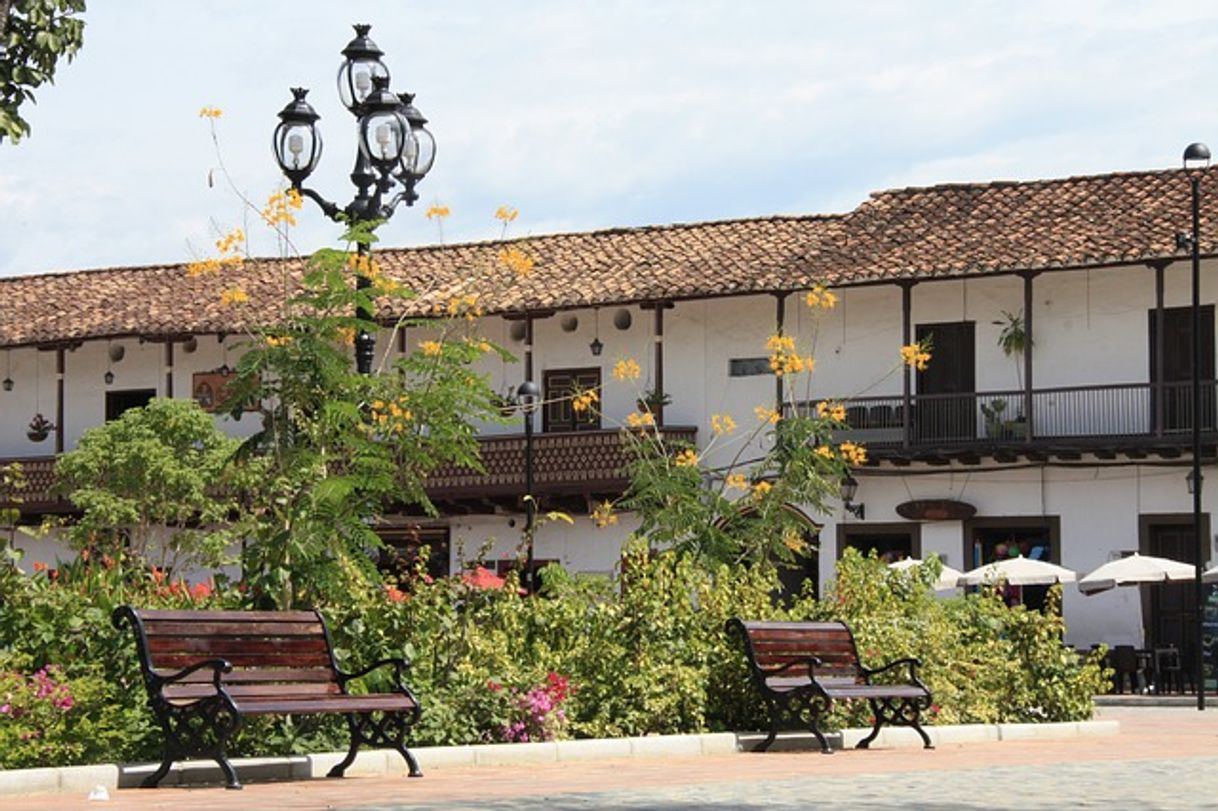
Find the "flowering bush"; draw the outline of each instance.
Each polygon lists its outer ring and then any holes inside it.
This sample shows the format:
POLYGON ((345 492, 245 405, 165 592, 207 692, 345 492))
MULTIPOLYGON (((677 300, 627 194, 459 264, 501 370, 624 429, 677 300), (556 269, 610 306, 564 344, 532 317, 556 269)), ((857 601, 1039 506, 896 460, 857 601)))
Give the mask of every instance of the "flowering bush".
MULTIPOLYGON (((563 736, 567 720, 566 712, 563 706, 572 691, 567 677, 552 671, 547 674, 545 683, 527 690, 511 689, 509 693, 514 717, 500 732, 502 739, 509 742, 533 742, 554 740, 563 736)), ((487 687, 496 692, 505 688, 492 680, 487 687)))

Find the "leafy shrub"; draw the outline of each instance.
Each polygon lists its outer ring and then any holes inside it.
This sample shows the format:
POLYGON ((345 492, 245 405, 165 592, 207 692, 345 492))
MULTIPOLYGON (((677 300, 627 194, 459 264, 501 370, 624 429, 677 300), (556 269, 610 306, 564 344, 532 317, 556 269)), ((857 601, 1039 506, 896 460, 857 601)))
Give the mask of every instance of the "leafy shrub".
MULTIPOLYGON (((418 745, 655 734, 764 727, 764 709, 748 678, 740 641, 726 635, 726 621, 734 616, 762 619, 844 619, 852 625, 864 664, 875 666, 902 656, 919 656, 925 663, 920 675, 936 696, 931 724, 1086 719, 1106 677, 1095 658, 1081 665, 1061 641, 1063 626, 1053 597, 1045 613, 1006 607, 991 591, 943 600, 929 590, 933 566, 902 574, 850 551, 839 561, 837 582, 822 601, 805 596, 786 606, 776 604, 776 572, 763 565, 709 564, 684 555, 651 553, 641 545, 627 550, 618 579, 575 575, 549 566, 540 596, 521 596, 514 574, 503 589, 482 590, 456 577, 427 581, 421 569, 409 588, 351 589, 341 603, 324 606, 340 662, 350 671, 386 656, 406 656, 414 661, 408 680, 425 708, 412 740, 418 745)), ((70 712, 49 713, 43 737, 21 739, 17 726, 1 724, 5 765, 153 759, 159 755, 160 733, 148 709, 130 632, 113 629, 108 618, 114 607, 127 602, 144 607, 249 608, 251 599, 238 589, 191 588, 167 582, 151 571, 80 560, 57 570, 24 574, 14 565, 0 565, 0 671, 7 672, 0 695, 20 690, 41 669, 74 697, 70 712)), ((234 743, 233 754, 249 755, 344 749, 347 739, 343 718, 251 718, 234 743)), ((838 709, 828 726, 867 724, 866 705, 838 709)), ((364 678, 356 690, 387 689, 390 668, 364 678)))

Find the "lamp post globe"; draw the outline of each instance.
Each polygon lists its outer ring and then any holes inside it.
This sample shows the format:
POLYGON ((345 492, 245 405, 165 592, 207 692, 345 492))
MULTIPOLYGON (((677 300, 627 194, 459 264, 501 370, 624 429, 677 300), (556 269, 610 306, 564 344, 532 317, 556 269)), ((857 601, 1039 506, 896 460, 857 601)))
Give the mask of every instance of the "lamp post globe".
POLYGON ((355 24, 354 28, 356 35, 341 52, 345 59, 338 69, 337 82, 340 99, 345 107, 355 115, 359 115, 366 99, 373 91, 376 79, 383 78, 387 86, 390 77, 388 69, 381 59, 384 53, 368 36, 371 26, 364 24, 355 24))
POLYGON ((293 99, 279 113, 280 124, 276 127, 273 137, 273 147, 276 160, 284 175, 295 185, 302 183, 316 168, 322 154, 322 139, 315 125, 320 116, 306 100, 308 90, 304 88, 292 88, 293 99))
MULTIPOLYGON (((338 70, 337 81, 340 100, 357 121, 358 146, 351 180, 357 191, 351 202, 342 207, 302 184, 319 165, 323 143, 316 124, 320 117, 306 99, 307 89, 292 88, 293 100, 280 111, 273 137, 274 154, 280 168, 299 195, 313 200, 329 218, 348 224, 388 220, 400 204, 410 205, 419 198, 413 189, 431 167, 435 152, 434 140, 425 127, 426 121, 409 103, 413 96, 396 94, 389 89, 390 73, 381 59, 383 52, 369 37, 370 25, 356 24, 356 35, 342 51, 344 59, 338 70)), ((369 329, 361 329, 355 340, 356 369, 363 374, 371 374, 375 340, 369 329)), ((363 306, 355 314, 361 321, 372 322, 373 314, 363 306)), ((362 273, 357 280, 357 289, 369 288, 370 280, 362 273)), ((367 245, 359 245, 360 254, 368 254, 367 245)))

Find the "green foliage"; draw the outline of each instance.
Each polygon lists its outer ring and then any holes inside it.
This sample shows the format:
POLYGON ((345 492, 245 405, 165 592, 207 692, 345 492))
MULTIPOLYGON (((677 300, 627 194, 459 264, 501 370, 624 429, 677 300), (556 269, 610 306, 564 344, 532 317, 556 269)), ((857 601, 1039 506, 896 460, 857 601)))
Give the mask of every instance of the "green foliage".
MULTIPOLYGON (((445 312, 453 318, 416 325, 437 331, 437 340, 393 364, 392 374, 360 375, 351 368, 350 347, 359 331, 375 332, 379 325, 362 314, 375 312, 377 295, 398 299, 411 295, 381 277, 372 258, 342 251, 321 250, 312 257, 300 291, 288 304, 282 326, 252 336, 224 407, 235 412, 251 407, 261 409, 264 428, 245 442, 238 456, 240 464, 257 469, 244 514, 232 531, 247 540, 241 565, 257 601, 280 608, 329 602, 330 597, 376 586, 380 579, 366 552, 381 543, 370 527, 388 506, 416 505, 434 514, 422 484, 427 474, 442 464, 455 463, 481 470, 474 420, 501 420, 488 380, 470 370, 482 354, 502 351, 471 333, 475 305, 460 299, 445 312), (370 282, 366 288, 351 284, 352 268, 370 282)), ((376 223, 357 223, 344 236, 349 244, 368 246, 376 223)))
POLYGON ((65 530, 76 549, 91 549, 119 559, 119 551, 164 568, 220 565, 231 538, 222 526, 236 505, 234 490, 240 482, 228 464, 239 443, 216 429, 213 419, 192 400, 156 398, 145 407, 128 410, 117 420, 87 430, 75 449, 61 457, 56 466, 57 481, 83 515, 65 530))
POLYGON ((77 16, 85 12, 85 0, 0 0, 0 141, 6 135, 14 144, 30 133, 29 123, 19 114, 23 103, 35 101, 33 90, 43 84, 52 82, 57 64, 62 57, 71 61, 83 42, 84 21, 77 16))

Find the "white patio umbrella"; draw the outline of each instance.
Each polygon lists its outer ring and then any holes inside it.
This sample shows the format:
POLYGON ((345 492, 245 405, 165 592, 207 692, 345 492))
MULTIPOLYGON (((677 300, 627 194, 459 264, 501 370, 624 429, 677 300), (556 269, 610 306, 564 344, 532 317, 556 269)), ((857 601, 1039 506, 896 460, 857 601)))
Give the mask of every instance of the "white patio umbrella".
POLYGON ((1182 581, 1195 579, 1195 569, 1193 565, 1165 558, 1134 554, 1104 564, 1078 581, 1078 589, 1085 594, 1093 594, 1119 586, 1170 581, 1182 581))
POLYGON ((1213 583, 1218 582, 1218 565, 1212 568, 1203 572, 1203 582, 1208 583, 1213 583))
MULTIPOLYGON (((934 591, 943 591, 956 588, 958 581, 963 574, 958 570, 944 564, 939 577, 933 585, 934 591)), ((922 565, 925 561, 918 559, 908 558, 889 564, 890 569, 906 571, 922 565)))
POLYGON ((1077 579, 1074 571, 1046 562, 1020 556, 984 565, 965 573, 959 580, 960 586, 976 586, 984 583, 1004 580, 1011 585, 1049 585, 1059 582, 1073 582, 1077 579))

